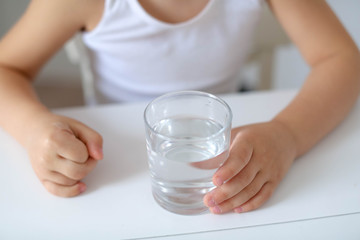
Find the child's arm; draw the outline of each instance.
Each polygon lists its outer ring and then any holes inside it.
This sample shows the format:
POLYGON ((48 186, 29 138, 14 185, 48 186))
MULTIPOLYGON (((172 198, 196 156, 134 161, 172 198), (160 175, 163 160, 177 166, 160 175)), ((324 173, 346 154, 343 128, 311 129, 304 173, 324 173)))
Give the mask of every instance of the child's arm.
POLYGON ((262 205, 271 195, 285 174, 295 158, 305 153, 342 121, 348 113, 359 96, 360 86, 360 55, 358 49, 325 1, 319 0, 269 0, 270 7, 302 54, 307 63, 311 66, 311 71, 299 93, 291 103, 270 122, 245 126, 233 130, 234 138, 231 148, 229 159, 215 174, 213 179, 218 188, 205 196, 204 201, 213 213, 218 213, 230 211, 243 212, 255 209, 262 205))
POLYGON ((33 0, 20 20, 0 42, 0 125, 13 136, 27 149, 34 170, 41 181, 47 189, 55 195, 64 196, 75 196, 85 189, 85 185, 79 181, 95 167, 97 160, 102 158, 102 141, 101 136, 84 125, 72 119, 54 115, 39 102, 32 88, 31 83, 37 73, 50 57, 69 39, 77 32, 93 23, 90 14, 93 10, 90 3, 96 1, 74 0, 33 0))

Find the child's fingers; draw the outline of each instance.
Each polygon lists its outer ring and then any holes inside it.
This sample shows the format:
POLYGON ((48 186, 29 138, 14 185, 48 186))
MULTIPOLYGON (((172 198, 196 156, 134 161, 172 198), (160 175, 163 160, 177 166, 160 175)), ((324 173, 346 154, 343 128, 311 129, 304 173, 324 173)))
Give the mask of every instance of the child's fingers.
POLYGON ((251 211, 256 209, 263 205, 271 196, 273 193, 275 189, 275 187, 273 183, 271 182, 267 182, 267 183, 263 185, 261 189, 255 196, 245 203, 238 207, 233 210, 238 213, 239 213, 251 211))
POLYGON ((99 160, 103 159, 103 149, 102 151, 103 143, 103 139, 101 135, 92 129, 81 123, 79 123, 74 125, 74 129, 78 138, 86 145, 89 155, 94 159, 99 160))
POLYGON ((71 186, 77 183, 78 181, 79 180, 74 180, 67 177, 60 173, 52 171, 49 171, 44 178, 49 181, 53 182, 57 184, 68 186, 71 186))
POLYGON ((225 162, 228 157, 228 151, 227 151, 220 154, 213 158, 209 159, 205 161, 202 161, 190 163, 190 165, 196 168, 203 169, 215 169, 225 162))
POLYGON ((84 163, 77 163, 70 160, 63 159, 59 159, 53 163, 55 166, 51 169, 50 170, 57 172, 71 179, 76 180, 78 181, 82 179, 90 172, 94 169, 98 161, 91 158, 90 158, 84 163))
POLYGON ((243 134, 239 133, 235 137, 230 148, 230 153, 228 158, 224 164, 216 172, 213 177, 213 182, 216 186, 220 186, 227 181, 236 175, 247 165, 251 158, 253 153, 253 146, 248 142, 243 134))
POLYGON ((52 140, 54 145, 55 150, 58 155, 65 159, 71 160, 78 163, 83 163, 87 161, 89 156, 87 148, 85 144, 80 140, 71 132, 63 130, 59 130, 54 136, 52 140))
POLYGON ((210 208, 210 211, 216 214, 220 213, 224 213, 234 209, 235 208, 240 206, 255 196, 261 189, 266 183, 263 176, 262 177, 262 173, 258 173, 254 180, 241 191, 231 198, 225 201, 218 205, 216 205, 210 208))
POLYGON ((80 182, 77 183, 71 186, 67 186, 58 184, 50 181, 42 181, 43 184, 46 189, 51 193, 57 196, 62 197, 71 197, 76 196, 85 191, 86 190, 86 186, 84 183, 80 182))
POLYGON ((227 200, 231 198, 246 188, 250 184, 254 181, 254 179, 259 177, 258 174, 259 173, 256 165, 249 163, 242 171, 232 178, 227 182, 220 186, 216 188, 204 197, 204 203, 209 207, 213 207, 213 205, 218 205, 227 200))

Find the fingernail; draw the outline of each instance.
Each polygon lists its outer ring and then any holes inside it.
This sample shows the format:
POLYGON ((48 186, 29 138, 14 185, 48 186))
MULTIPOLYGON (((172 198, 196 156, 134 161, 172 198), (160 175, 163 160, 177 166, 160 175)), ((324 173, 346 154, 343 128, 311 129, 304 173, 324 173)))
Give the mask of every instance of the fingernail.
POLYGON ((207 203, 208 207, 212 207, 216 206, 216 204, 213 198, 212 198, 208 201, 208 205, 207 203))
POLYGON ((86 189, 86 185, 82 183, 83 184, 78 184, 80 185, 79 188, 80 193, 83 193, 86 189))
POLYGON ((217 186, 221 186, 223 183, 222 179, 219 177, 215 177, 214 182, 215 185, 217 186))
POLYGON ((222 211, 220 207, 219 206, 215 206, 211 208, 210 207, 210 211, 215 214, 220 214, 222 211))
POLYGON ((238 207, 234 209, 234 212, 238 213, 242 213, 243 211, 242 207, 238 207))

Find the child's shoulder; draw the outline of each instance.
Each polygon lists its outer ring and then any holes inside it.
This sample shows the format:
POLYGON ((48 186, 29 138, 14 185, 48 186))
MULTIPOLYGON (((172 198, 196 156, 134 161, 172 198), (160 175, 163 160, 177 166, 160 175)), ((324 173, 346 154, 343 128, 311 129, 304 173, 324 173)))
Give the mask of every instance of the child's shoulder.
POLYGON ((38 8, 42 8, 43 10, 47 10, 53 13, 57 16, 60 16, 67 19, 69 21, 77 22, 82 24, 86 30, 90 30, 95 27, 101 18, 103 12, 105 0, 50 0, 52 1, 44 0, 32 0, 30 7, 32 6, 38 8))

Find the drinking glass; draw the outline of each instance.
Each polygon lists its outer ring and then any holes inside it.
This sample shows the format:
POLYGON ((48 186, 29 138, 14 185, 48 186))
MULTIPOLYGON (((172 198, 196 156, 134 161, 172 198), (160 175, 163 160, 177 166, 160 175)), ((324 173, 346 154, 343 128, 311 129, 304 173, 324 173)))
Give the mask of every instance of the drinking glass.
POLYGON ((197 214, 206 211, 207 207, 203 203, 203 196, 215 187, 212 181, 212 177, 216 170, 222 165, 229 155, 230 135, 231 130, 232 114, 230 107, 221 99, 211 94, 197 91, 181 91, 163 95, 149 103, 145 110, 144 115, 146 134, 146 141, 148 156, 148 162, 151 176, 152 190, 153 195, 158 204, 169 211, 180 214, 197 214))

